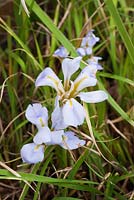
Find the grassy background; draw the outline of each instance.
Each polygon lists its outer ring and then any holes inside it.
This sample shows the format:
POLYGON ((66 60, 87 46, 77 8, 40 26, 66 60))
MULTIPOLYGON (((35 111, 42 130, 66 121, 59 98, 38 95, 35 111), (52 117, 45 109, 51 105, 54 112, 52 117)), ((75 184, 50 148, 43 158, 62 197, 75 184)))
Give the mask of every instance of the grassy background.
POLYGON ((73 1, 63 0, 59 2, 55 1, 42 1, 26 0, 30 13, 30 18, 27 17, 20 4, 19 0, 12 1, 1 1, 0 6, 1 11, 0 16, 0 103, 0 179, 0 199, 38 199, 69 200, 73 199, 98 200, 103 199, 108 200, 117 199, 121 200, 134 199, 134 151, 133 147, 134 141, 133 129, 134 123, 134 108, 133 104, 134 90, 133 92, 134 82, 134 47, 133 42, 134 34, 133 30, 134 12, 134 5, 133 1, 119 0, 107 0, 103 1, 97 0, 80 1, 72 0, 73 1), (107 102, 100 103, 95 105, 91 104, 85 105, 88 115, 86 120, 79 130, 86 135, 87 144, 87 148, 82 148, 72 152, 75 159, 74 162, 70 153, 58 147, 48 147, 45 152, 45 158, 44 162, 34 165, 23 164, 20 155, 20 149, 26 143, 32 141, 32 137, 36 132, 35 127, 28 123, 25 117, 24 113, 29 103, 40 102, 44 104, 51 112, 53 108, 55 93, 52 89, 45 87, 35 90, 34 80, 44 67, 49 66, 53 68, 57 74, 61 76, 60 69, 60 61, 52 56, 55 49, 60 45, 64 45, 70 52, 73 57, 77 56, 73 47, 79 46, 81 36, 82 38, 91 28, 95 29, 95 34, 100 37, 100 41, 94 50, 94 55, 103 57, 102 64, 104 68, 103 72, 97 72, 98 84, 95 88, 88 89, 105 89, 109 94, 109 98, 107 102), (95 137, 96 144, 93 143, 95 137), (89 117, 90 116, 91 121, 91 127, 89 117), (93 131, 94 139, 92 136, 93 131))

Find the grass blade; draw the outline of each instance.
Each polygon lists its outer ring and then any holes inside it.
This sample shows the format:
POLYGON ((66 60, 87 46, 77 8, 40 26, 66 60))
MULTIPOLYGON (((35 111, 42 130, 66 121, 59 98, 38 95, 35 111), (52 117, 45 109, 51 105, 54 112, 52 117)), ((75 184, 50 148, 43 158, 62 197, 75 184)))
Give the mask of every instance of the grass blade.
POLYGON ((128 53, 130 57, 133 64, 134 64, 134 46, 126 29, 118 12, 118 11, 113 2, 113 0, 105 0, 105 2, 109 11, 113 18, 116 26, 119 32, 126 47, 128 51, 128 53))

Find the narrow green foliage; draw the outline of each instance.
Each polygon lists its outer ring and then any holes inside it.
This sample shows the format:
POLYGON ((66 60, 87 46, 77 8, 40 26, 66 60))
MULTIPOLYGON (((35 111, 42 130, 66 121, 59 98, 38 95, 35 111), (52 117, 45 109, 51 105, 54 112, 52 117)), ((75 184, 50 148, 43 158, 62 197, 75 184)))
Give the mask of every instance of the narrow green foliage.
MULTIPOLYGON (((52 1, 43 1, 25 0, 27 6, 30 13, 30 17, 27 16, 20 0, 6 1, 0 4, 0 113, 0 160, 4 165, 4 169, 0 169, 1 192, 0 199, 18 199, 22 200, 26 199, 79 200, 89 199, 120 200, 133 199, 134 171, 134 150, 133 146, 134 136, 133 132, 134 120, 134 102, 133 98, 134 76, 134 45, 133 20, 134 2, 125 0, 96 0, 78 1, 74 0, 52 1), (61 70, 62 59, 53 58, 53 53, 58 47, 62 45, 70 52, 70 56, 74 57, 78 56, 75 49, 79 47, 82 37, 86 35, 90 29, 94 29, 94 34, 101 38, 93 50, 93 56, 99 56, 103 58, 98 62, 103 66, 103 71, 98 71, 96 75, 98 80, 97 86, 88 88, 87 91, 102 90, 107 92, 109 97, 107 101, 96 104, 86 104, 88 120, 82 125, 75 128, 70 126, 67 130, 74 130, 75 134, 86 141, 86 147, 71 151, 65 150, 58 146, 45 146, 44 162, 34 165, 23 163, 20 157, 20 150, 23 145, 33 141, 33 138, 37 132, 36 128, 27 121, 25 115, 25 111, 28 105, 34 103, 40 103, 48 108, 49 116, 53 112, 56 94, 54 90, 48 87, 35 88, 35 79, 41 71, 48 66, 52 68, 62 80, 63 76, 61 70), (87 123, 91 120, 91 126, 87 123)), ((85 65, 85 61, 81 61, 81 68, 72 78, 73 81, 85 65)), ((49 128, 52 124, 51 119, 49 119, 49 128)))
POLYGON ((132 62, 134 65, 134 46, 126 29, 121 19, 117 9, 114 4, 113 1, 114 0, 105 0, 105 2, 109 10, 109 11, 113 18, 117 28, 120 34, 125 45, 127 49, 132 62))
POLYGON ((64 47, 69 51, 70 51, 72 56, 76 56, 77 55, 73 46, 69 41, 63 34, 62 32, 58 30, 58 28, 54 25, 52 21, 49 17, 38 5, 35 1, 34 1, 33 6, 32 3, 33 1, 31 0, 26 0, 27 4, 30 6, 31 6, 32 11, 33 11, 42 22, 43 24, 47 26, 52 33, 54 33, 55 36, 57 40, 59 40, 64 47))

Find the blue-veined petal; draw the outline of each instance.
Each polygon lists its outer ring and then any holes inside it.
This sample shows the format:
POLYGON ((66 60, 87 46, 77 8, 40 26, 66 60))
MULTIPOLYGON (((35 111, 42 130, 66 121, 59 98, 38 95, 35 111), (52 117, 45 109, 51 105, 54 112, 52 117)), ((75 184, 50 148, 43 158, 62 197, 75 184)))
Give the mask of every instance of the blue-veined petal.
POLYGON ((69 131, 67 131, 66 133, 65 131, 63 138, 63 142, 59 145, 65 149, 70 149, 71 150, 76 149, 80 147, 85 145, 85 141, 83 140, 81 140, 76 136, 75 135, 73 132, 69 131))
POLYGON ((58 77, 55 73, 51 68, 48 67, 44 69, 39 75, 36 80, 35 85, 36 87, 41 86, 50 86, 56 90, 58 92, 64 92, 63 86, 60 79, 58 77))
POLYGON ((56 56, 63 58, 66 58, 67 57, 69 53, 65 47, 62 46, 60 47, 55 51, 53 55, 56 56))
POLYGON ((81 92, 76 96, 79 96, 82 101, 89 103, 96 103, 101 102, 107 99, 108 99, 108 97, 107 93, 101 90, 97 90, 99 91, 85 92, 81 92))
POLYGON ((62 113, 63 111, 63 116, 65 124, 76 127, 79 125, 81 125, 84 121, 85 116, 85 112, 83 107, 80 103, 75 100, 76 99, 70 98, 72 99, 67 100, 65 104, 63 106, 62 113))
POLYGON ((43 144, 44 142, 44 144, 51 141, 51 137, 50 133, 51 133, 50 129, 47 127, 43 127, 39 129, 38 130, 38 131, 36 135, 34 136, 33 140, 35 144, 43 144))
POLYGON ((25 144, 21 149, 21 153, 20 151, 21 155, 21 157, 23 161, 24 162, 32 164, 37 163, 43 161, 44 157, 44 146, 42 145, 39 146, 33 143, 27 143, 29 144, 25 144))
POLYGON ((27 120, 34 124, 39 128, 40 127, 47 126, 48 122, 48 112, 45 106, 44 108, 40 103, 35 103, 33 104, 28 106, 26 110, 25 117, 26 115, 27 120))
POLYGON ((51 116, 52 122, 52 127, 54 130, 58 130, 67 128, 68 125, 66 125, 63 118, 62 107, 59 106, 59 102, 58 97, 56 97, 55 106, 54 111, 53 111, 51 116))
POLYGON ((73 74, 78 70, 80 66, 80 62, 82 58, 83 57, 78 56, 80 57, 77 57, 73 59, 65 58, 62 63, 62 69, 64 76, 64 84, 67 80, 67 83, 70 79, 70 78, 72 75, 73 74))

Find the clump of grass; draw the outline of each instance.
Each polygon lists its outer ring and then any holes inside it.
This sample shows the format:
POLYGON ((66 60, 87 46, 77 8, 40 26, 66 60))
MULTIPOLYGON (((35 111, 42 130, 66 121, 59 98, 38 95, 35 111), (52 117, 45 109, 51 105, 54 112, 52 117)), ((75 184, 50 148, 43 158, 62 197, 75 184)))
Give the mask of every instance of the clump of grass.
MULTIPOLYGON (((37 3, 31 0, 25 0, 30 12, 30 18, 25 14, 18 0, 12 2, 13 10, 12 15, 6 16, 1 16, 0 21, 1 36, 0 45, 0 107, 0 140, 1 144, 0 163, 1 167, 0 172, 0 179, 1 199, 52 199, 56 200, 87 199, 114 199, 125 200, 134 198, 133 185, 134 180, 133 145, 134 138, 133 134, 134 118, 133 96, 134 76, 133 66, 134 60, 133 31, 133 2, 121 1, 112 1, 108 0, 101 3, 99 0, 95 1, 71 1, 53 2, 43 2, 37 3), (71 54, 72 58, 76 56, 74 46, 78 46, 80 40, 87 31, 87 30, 94 28, 101 41, 97 46, 94 53, 103 57, 102 63, 104 68, 103 72, 98 72, 98 88, 104 89, 109 92, 109 97, 108 102, 99 103, 98 105, 90 105, 86 106, 87 116, 85 123, 80 127, 80 131, 73 129, 76 133, 81 131, 81 135, 87 140, 87 147, 72 152, 75 158, 74 162, 70 153, 58 147, 48 147, 45 152, 45 162, 34 165, 23 164, 20 155, 20 150, 24 143, 31 142, 36 129, 26 121, 24 114, 27 105, 32 102, 41 102, 52 111, 52 106, 54 102, 55 92, 48 88, 35 90, 34 84, 34 80, 42 69, 48 65, 54 69, 60 76, 60 61, 52 56, 55 49, 60 45, 65 46, 71 54)), ((6 10, 9 2, 5 2, 6 10)))

